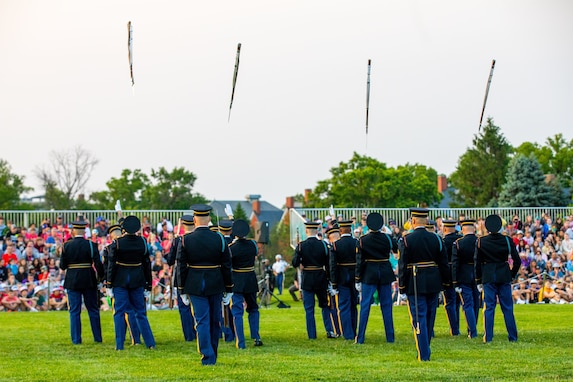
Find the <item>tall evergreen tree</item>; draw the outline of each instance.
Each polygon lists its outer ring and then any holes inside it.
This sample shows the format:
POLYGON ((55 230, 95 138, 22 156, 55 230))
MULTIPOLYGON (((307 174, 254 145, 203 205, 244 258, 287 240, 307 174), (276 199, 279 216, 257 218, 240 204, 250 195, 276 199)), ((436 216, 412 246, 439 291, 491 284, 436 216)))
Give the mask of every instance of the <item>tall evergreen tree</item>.
POLYGON ((517 154, 510 162, 508 169, 505 183, 503 184, 499 198, 499 205, 503 207, 529 207, 562 206, 566 204, 560 187, 555 187, 556 183, 553 186, 547 183, 541 165, 533 153, 528 156, 517 154))
POLYGON ((515 149, 515 153, 527 156, 534 154, 542 167, 542 171, 546 174, 553 174, 562 187, 569 187, 573 186, 573 139, 568 141, 564 138, 562 133, 558 133, 553 137, 548 137, 544 146, 536 143, 525 142, 515 149))
POLYGON ((486 126, 473 139, 473 145, 459 158, 457 168, 450 176, 450 185, 458 191, 453 196, 452 207, 462 206, 467 207, 482 207, 496 205, 501 186, 504 182, 507 168, 513 148, 507 141, 501 132, 499 127, 494 125, 492 119, 488 118, 486 126))

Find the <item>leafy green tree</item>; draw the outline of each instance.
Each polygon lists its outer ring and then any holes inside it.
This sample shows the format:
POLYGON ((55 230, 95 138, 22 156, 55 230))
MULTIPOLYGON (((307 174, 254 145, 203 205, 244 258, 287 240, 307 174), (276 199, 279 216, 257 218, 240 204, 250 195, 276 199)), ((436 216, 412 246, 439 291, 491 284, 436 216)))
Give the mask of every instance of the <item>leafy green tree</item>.
POLYGON ((498 127, 494 125, 492 119, 488 118, 486 126, 473 138, 473 146, 466 151, 458 160, 457 168, 450 176, 450 185, 458 191, 453 196, 452 207, 462 206, 467 207, 482 207, 495 205, 502 185, 505 180, 507 168, 513 148, 507 141, 498 127))
POLYGON ((170 172, 161 166, 158 170, 152 169, 150 178, 152 184, 147 185, 142 192, 142 208, 157 209, 188 209, 192 204, 201 203, 206 203, 207 201, 201 194, 192 192, 196 177, 193 173, 182 167, 176 167, 170 172))
POLYGON ((141 198, 142 192, 149 183, 149 177, 139 169, 132 170, 128 169, 123 169, 119 178, 111 178, 106 184, 107 190, 95 192, 89 196, 101 209, 111 209, 115 204, 116 200, 120 200, 123 209, 127 210, 140 209, 143 204, 141 198))
POLYGON ((541 165, 542 171, 546 174, 550 174, 554 175, 563 187, 571 187, 573 179, 573 140, 567 141, 560 132, 553 137, 548 138, 543 146, 536 143, 525 142, 515 149, 516 154, 521 154, 527 156, 533 153, 541 165))
POLYGON ((503 207, 530 207, 561 206, 568 205, 560 188, 561 187, 552 187, 550 184, 546 183, 545 176, 539 163, 534 154, 527 156, 519 154, 510 161, 507 173, 506 180, 502 187, 499 198, 499 205, 503 207))
POLYGON ((16 174, 12 173, 11 167, 8 162, 3 159, 0 159, 0 209, 18 209, 19 207, 21 194, 22 194, 33 189, 24 185, 24 176, 20 176, 16 174))
POLYGON ((373 158, 355 153, 349 162, 341 162, 338 167, 331 168, 332 178, 320 181, 308 196, 307 207, 322 207, 332 205, 336 207, 407 207, 421 204, 433 205, 439 202, 441 196, 437 190, 437 174, 435 170, 419 164, 408 164, 395 168, 389 168, 384 164, 373 158))
POLYGON ((54 181, 50 179, 44 179, 45 198, 44 206, 46 209, 63 210, 68 210, 73 208, 73 200, 68 197, 64 192, 60 190, 54 181))

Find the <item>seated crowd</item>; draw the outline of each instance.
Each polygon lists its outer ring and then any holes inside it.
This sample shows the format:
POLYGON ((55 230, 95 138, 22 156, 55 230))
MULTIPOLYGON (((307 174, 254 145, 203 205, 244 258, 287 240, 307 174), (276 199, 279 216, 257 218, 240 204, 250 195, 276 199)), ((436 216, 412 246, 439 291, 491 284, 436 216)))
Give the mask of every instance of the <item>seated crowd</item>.
MULTIPOLYGON (((28 311, 33 312, 51 310, 67 310, 67 299, 63 284, 65 273, 58 267, 64 242, 72 238, 71 225, 65 223, 60 215, 54 223, 45 218, 38 227, 33 223, 28 227, 18 227, 0 217, 0 298, 0 311, 28 311)), ((170 249, 174 236, 172 224, 165 217, 157 227, 152 227, 148 219, 144 218, 142 222, 142 234, 147 240, 152 264, 153 290, 150 296, 152 309, 164 309, 168 307, 171 273, 165 259, 170 249)), ((97 244, 101 255, 104 248, 111 242, 108 233, 109 222, 102 218, 97 218, 95 224, 86 228, 86 237, 97 244)), ((101 310, 111 310, 111 300, 105 295, 105 286, 100 289, 101 310)))

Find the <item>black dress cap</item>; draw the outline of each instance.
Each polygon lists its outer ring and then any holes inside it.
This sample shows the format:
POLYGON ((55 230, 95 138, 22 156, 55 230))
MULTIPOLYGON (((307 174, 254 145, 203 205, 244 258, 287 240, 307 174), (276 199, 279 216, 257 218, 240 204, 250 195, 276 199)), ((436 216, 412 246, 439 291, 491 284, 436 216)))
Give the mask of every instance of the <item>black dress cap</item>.
POLYGON ((369 229, 373 231, 377 231, 381 229, 384 223, 384 219, 383 218, 380 214, 376 212, 371 212, 367 217, 366 222, 369 229))
POLYGON ((141 227, 140 219, 133 215, 130 215, 125 218, 123 222, 122 227, 128 234, 135 234, 141 227))
POLYGON ((250 231, 250 227, 248 223, 244 220, 240 219, 236 220, 232 223, 232 229, 233 235, 242 238, 246 237, 249 233, 250 231))

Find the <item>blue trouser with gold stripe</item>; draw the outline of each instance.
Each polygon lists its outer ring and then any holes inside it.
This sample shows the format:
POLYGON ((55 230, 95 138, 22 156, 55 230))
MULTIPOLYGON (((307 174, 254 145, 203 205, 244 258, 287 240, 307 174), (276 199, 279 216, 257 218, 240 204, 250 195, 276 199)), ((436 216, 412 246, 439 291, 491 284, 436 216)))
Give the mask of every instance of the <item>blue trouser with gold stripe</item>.
POLYGON ((484 342, 491 342, 493 338, 494 319, 496 304, 496 299, 499 298, 500 306, 503 314, 509 341, 513 342, 517 341, 518 335, 513 309, 513 303, 511 287, 510 283, 504 283, 500 284, 492 283, 483 284, 484 292, 484 325, 485 327, 484 342))
POLYGON ((464 284, 459 285, 462 289, 461 297, 462 303, 462 307, 465 316, 468 329, 468 337, 473 338, 477 337, 477 330, 476 326, 477 322, 477 314, 479 310, 479 292, 478 292, 475 284, 464 284))
POLYGON ((362 283, 362 295, 360 305, 360 317, 356 342, 360 344, 364 343, 366 327, 367 325, 371 306, 371 302, 375 292, 378 291, 381 311, 385 329, 386 341, 390 343, 393 343, 395 339, 393 322, 392 303, 392 296, 391 283, 385 284, 368 284, 362 283))
POLYGON ((144 291, 143 287, 133 288, 113 287, 115 297, 114 304, 114 319, 116 350, 123 350, 126 333, 126 326, 125 315, 131 305, 133 309, 134 315, 144 341, 147 347, 155 347, 156 343, 147 318, 145 304, 144 291))
POLYGON ((192 312, 195 318, 198 344, 199 351, 202 357, 201 361, 203 365, 215 365, 217 358, 218 344, 221 332, 221 325, 220 318, 222 314, 222 293, 208 296, 203 296, 189 295, 193 310, 192 312))
POLYGON ((438 305, 438 293, 431 294, 418 294, 417 298, 413 295, 408 294, 408 306, 418 354, 418 360, 423 361, 429 361, 431 353, 430 347, 431 337, 433 331, 436 314, 436 310, 438 305))
POLYGON ((177 295, 178 309, 182 326, 182 329, 185 341, 191 341, 195 340, 196 336, 194 317, 193 317, 190 306, 184 304, 179 293, 177 295))
POLYGON ((132 345, 141 344, 141 332, 138 325, 137 321, 135 317, 135 312, 132 306, 130 304, 126 312, 126 321, 130 335, 132 343, 132 345))
POLYGON ((342 330, 343 337, 348 340, 354 340, 356 333, 357 315, 356 300, 356 291, 353 286, 349 287, 343 285, 339 285, 338 290, 338 301, 339 319, 342 330))
POLYGON ((82 304, 82 297, 88 313, 91 328, 95 343, 96 342, 102 342, 102 337, 97 288, 90 288, 92 289, 70 290, 67 291, 69 308, 71 336, 73 344, 82 344, 81 327, 81 321, 80 317, 82 304))
POLYGON ((244 302, 246 302, 251 339, 255 339, 260 340, 259 327, 260 316, 259 309, 256 299, 256 293, 250 293, 244 294, 238 293, 234 293, 232 297, 231 309, 234 325, 236 344, 237 348, 242 349, 246 348, 245 341, 243 315, 244 317, 244 302))
POLYGON ((319 306, 322 311, 322 319, 327 333, 333 332, 332 323, 330 319, 330 309, 328 304, 327 293, 326 289, 323 291, 307 290, 303 290, 303 304, 305 311, 307 334, 309 339, 317 339, 316 323, 314 315, 315 299, 315 294, 317 297, 319 306))
POLYGON ((460 335, 459 315, 460 299, 459 299, 454 287, 446 287, 444 291, 444 301, 445 309, 450 328, 450 335, 455 336, 460 335))

